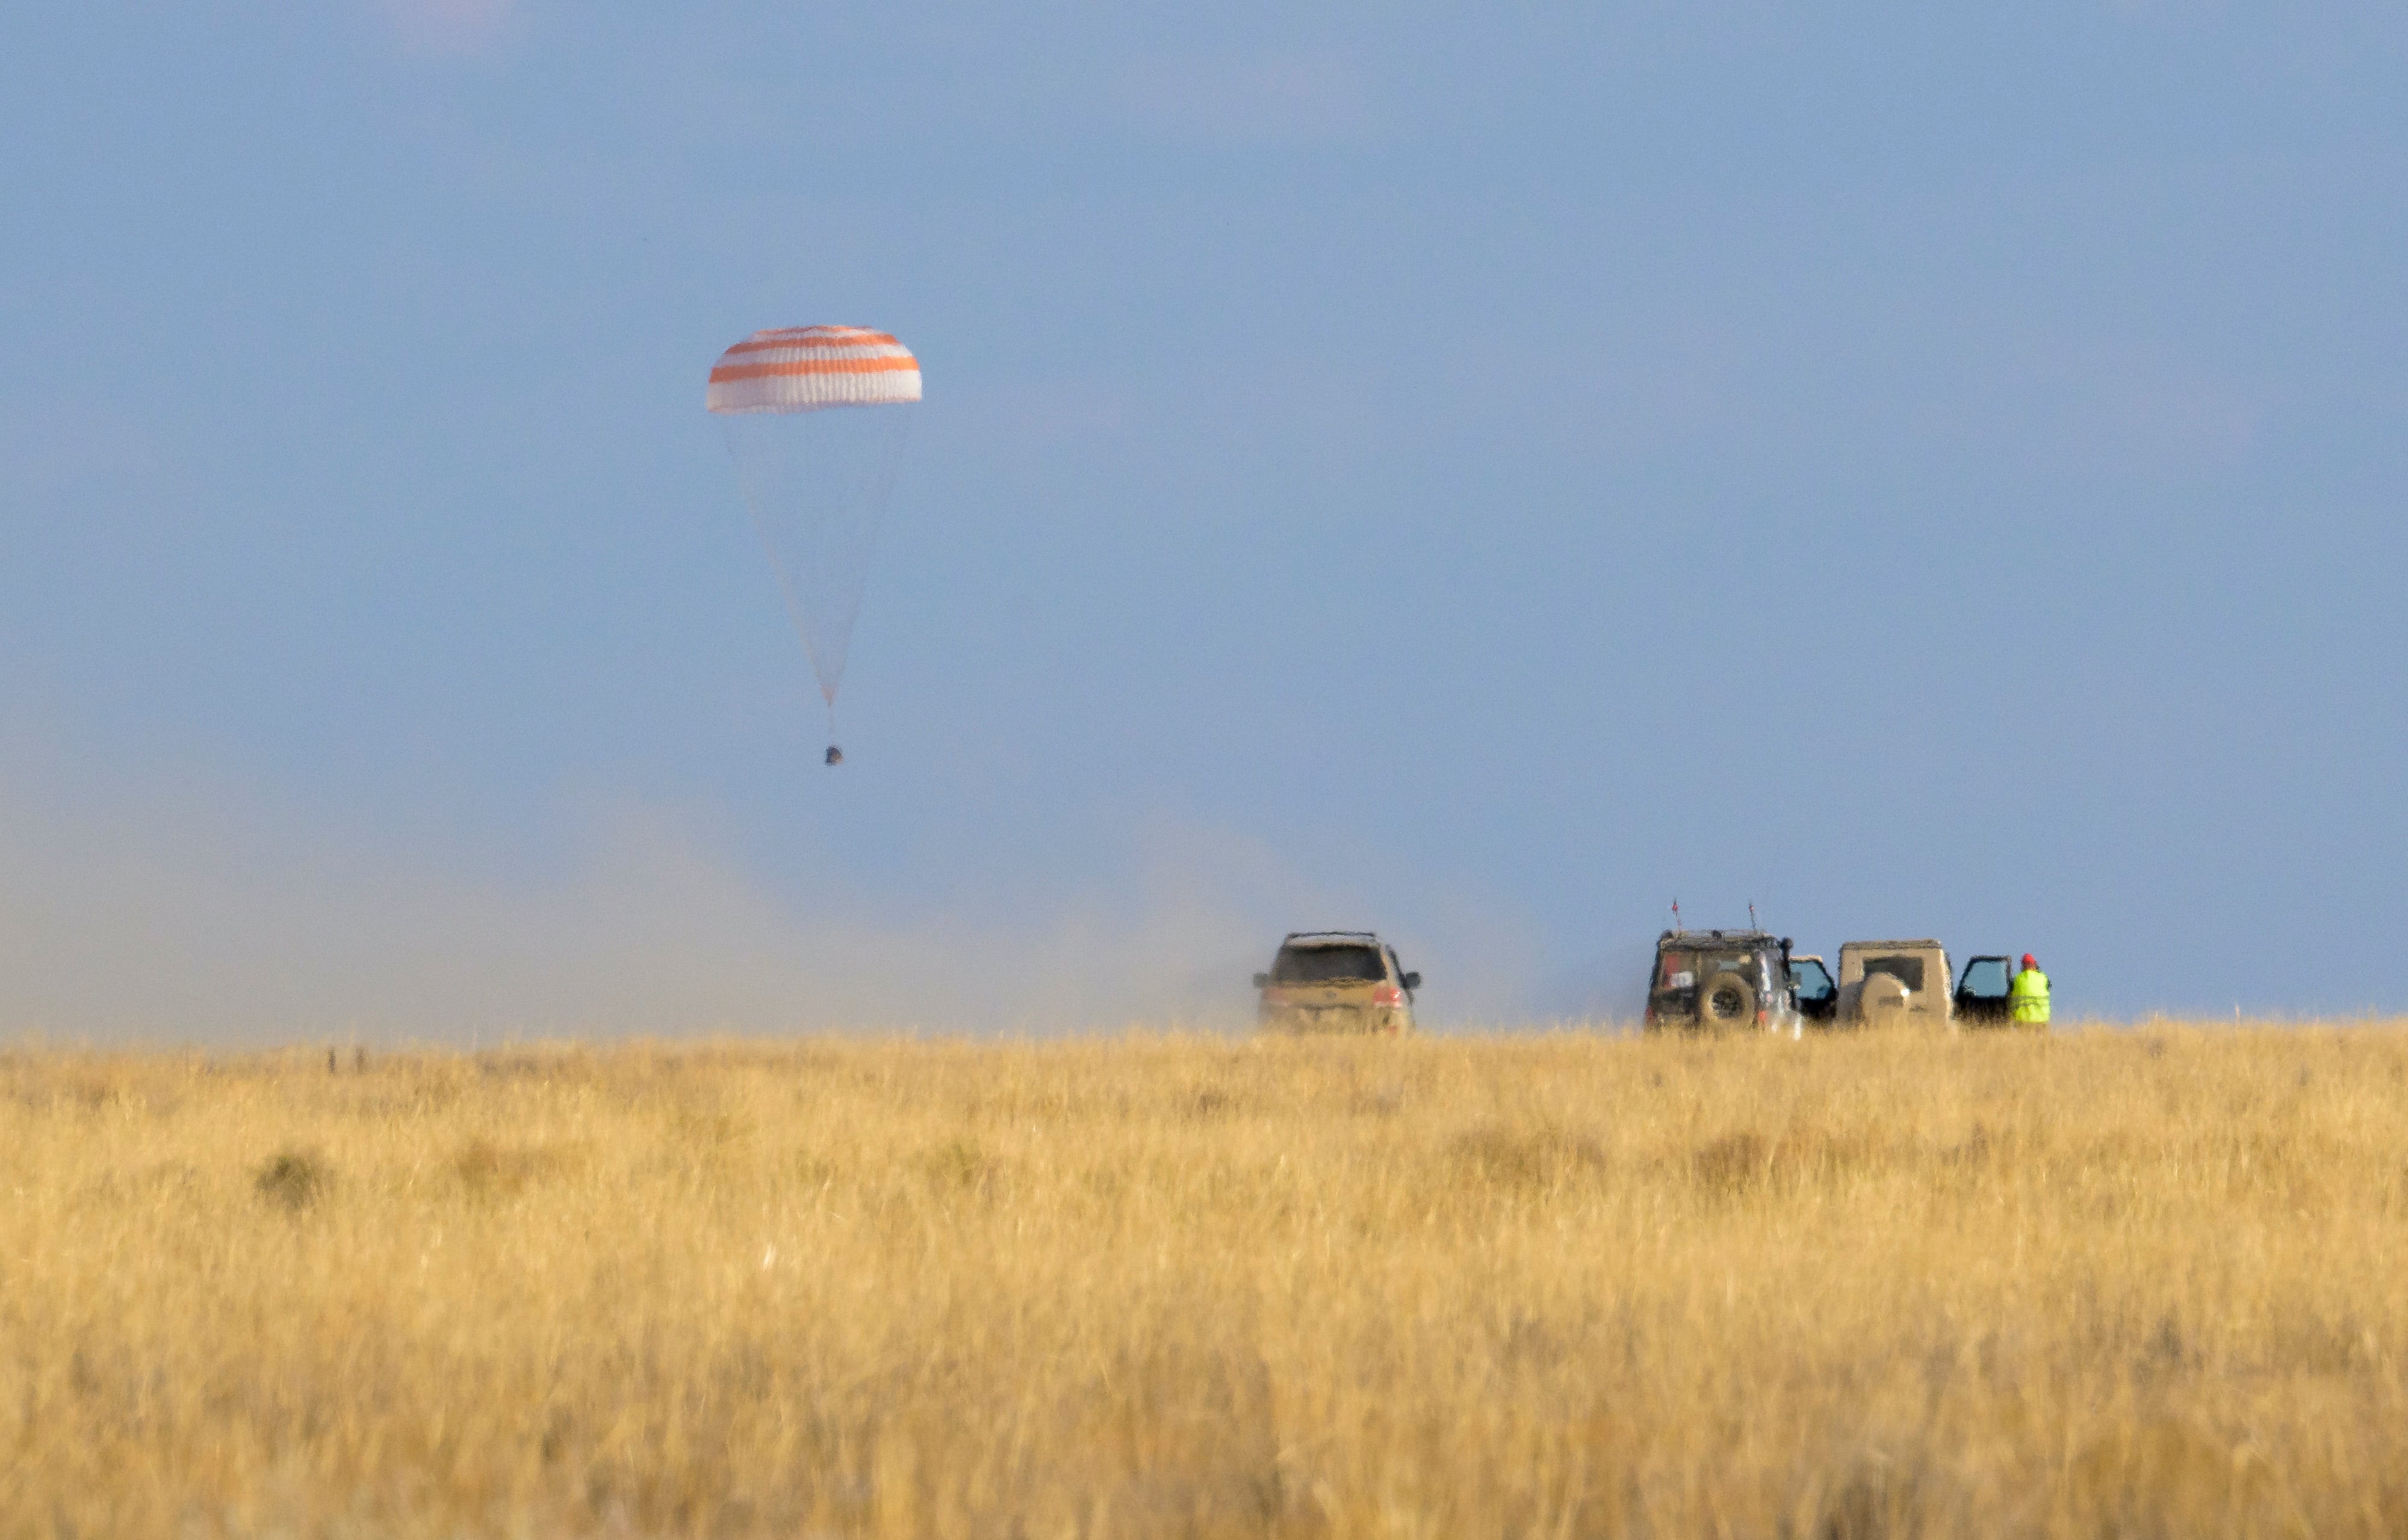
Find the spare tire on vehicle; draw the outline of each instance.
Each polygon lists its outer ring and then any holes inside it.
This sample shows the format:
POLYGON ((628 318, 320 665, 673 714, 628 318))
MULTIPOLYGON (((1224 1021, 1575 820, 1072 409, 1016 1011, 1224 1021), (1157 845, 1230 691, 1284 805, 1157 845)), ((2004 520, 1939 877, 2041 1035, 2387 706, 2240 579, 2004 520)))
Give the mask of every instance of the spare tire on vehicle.
POLYGON ((1888 972, 1868 972, 1858 992, 1858 1015, 1868 1025, 1899 1020, 1908 1004, 1912 992, 1902 981, 1888 972))
POLYGON ((1698 1016, 1701 1025, 1711 1027, 1753 1025, 1757 1008, 1757 997, 1755 988, 1738 973, 1721 973, 1707 979, 1700 986, 1698 998, 1698 1016))

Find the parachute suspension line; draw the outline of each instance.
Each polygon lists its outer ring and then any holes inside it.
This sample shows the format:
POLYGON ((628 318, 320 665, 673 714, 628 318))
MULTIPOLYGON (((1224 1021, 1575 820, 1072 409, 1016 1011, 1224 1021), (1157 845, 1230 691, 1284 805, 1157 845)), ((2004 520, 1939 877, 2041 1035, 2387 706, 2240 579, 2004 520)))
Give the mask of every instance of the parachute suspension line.
POLYGON ((908 408, 834 408, 829 425, 845 425, 856 441, 846 453, 818 455, 811 461, 820 506, 838 512, 825 525, 820 557, 832 571, 849 574, 850 581, 833 586, 824 595, 828 613, 813 616, 819 635, 805 640, 831 710, 845 669, 873 550, 910 435, 913 412, 908 408))
POLYGON ((808 612, 784 562, 781 558, 767 518, 759 505, 759 498, 748 495, 746 499, 756 531, 769 558, 769 564, 784 601, 790 621, 813 666, 814 673, 821 677, 821 687, 824 697, 833 697, 819 665, 818 650, 814 641, 808 612))
POLYGON ((841 684, 869 560, 910 434, 911 412, 906 408, 838 408, 811 413, 804 424, 790 418, 733 415, 721 418, 749 512, 824 697, 832 702, 841 684))

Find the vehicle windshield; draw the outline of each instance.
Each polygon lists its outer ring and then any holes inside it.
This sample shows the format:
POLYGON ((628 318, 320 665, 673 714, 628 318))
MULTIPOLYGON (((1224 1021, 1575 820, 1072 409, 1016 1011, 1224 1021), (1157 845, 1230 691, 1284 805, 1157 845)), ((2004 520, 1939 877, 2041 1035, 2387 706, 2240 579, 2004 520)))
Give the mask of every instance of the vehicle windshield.
POLYGON ((1817 1001, 1830 998, 1835 992, 1835 986, 1829 973, 1818 959, 1793 960, 1791 967, 1791 980, 1801 1001, 1817 1001))
POLYGON ((2011 993, 2007 960, 2002 957, 1976 958, 1969 963, 1959 987, 1961 992, 1974 998, 1986 999, 2004 999, 2011 993))
POLYGON ((1282 948, 1271 970, 1274 984, 1297 985, 1379 982, 1386 977, 1383 956, 1379 948, 1370 944, 1340 944, 1282 948))
POLYGON ((1884 974, 1897 979, 1911 991, 1919 991, 1925 987, 1925 958, 1915 955, 1886 955, 1865 957, 1863 965, 1866 975, 1884 974))

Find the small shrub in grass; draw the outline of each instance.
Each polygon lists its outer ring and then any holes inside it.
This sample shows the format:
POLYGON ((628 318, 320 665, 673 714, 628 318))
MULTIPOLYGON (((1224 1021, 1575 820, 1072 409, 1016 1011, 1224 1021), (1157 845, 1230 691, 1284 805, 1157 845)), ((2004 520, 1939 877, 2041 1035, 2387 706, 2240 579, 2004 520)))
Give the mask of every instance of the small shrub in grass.
POLYGON ((924 1158, 924 1169, 933 1184, 939 1187, 970 1192, 982 1192, 990 1186, 994 1173, 994 1163, 974 1142, 955 1138, 929 1151, 924 1158))
POLYGON ((1695 1151, 1690 1163, 1697 1184, 1708 1193, 1728 1197, 1742 1196, 1768 1183, 1773 1173, 1772 1146, 1758 1133, 1742 1130, 1711 1141, 1695 1151))
POLYGON ((264 1201, 291 1214, 306 1210, 332 1187, 332 1170, 322 1156, 314 1151, 288 1148, 278 1153, 258 1169, 253 1182, 264 1201))
POLYGON ((1457 1171, 1498 1187, 1538 1193, 1562 1187, 1574 1180, 1600 1175, 1608 1165, 1605 1153, 1593 1138, 1554 1127, 1520 1128, 1488 1126, 1464 1130, 1452 1141, 1451 1153, 1457 1171))
POLYGON ((556 1161, 552 1152, 539 1147, 498 1144, 480 1136, 470 1140, 458 1150, 452 1161, 452 1170, 466 1192, 475 1198, 506 1198, 517 1195, 531 1183, 553 1171, 556 1161))

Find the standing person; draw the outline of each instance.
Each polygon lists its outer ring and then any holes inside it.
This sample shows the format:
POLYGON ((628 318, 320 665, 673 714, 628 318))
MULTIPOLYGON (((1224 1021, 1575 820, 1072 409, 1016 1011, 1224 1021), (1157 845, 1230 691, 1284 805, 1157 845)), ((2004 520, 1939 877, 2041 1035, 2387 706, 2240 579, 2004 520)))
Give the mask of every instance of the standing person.
POLYGON ((2027 953, 2021 957, 2022 970, 2012 978, 2010 992, 2012 1016, 2015 1025, 2046 1028, 2050 1021, 2050 982, 2046 974, 2040 970, 2033 955, 2027 953))

